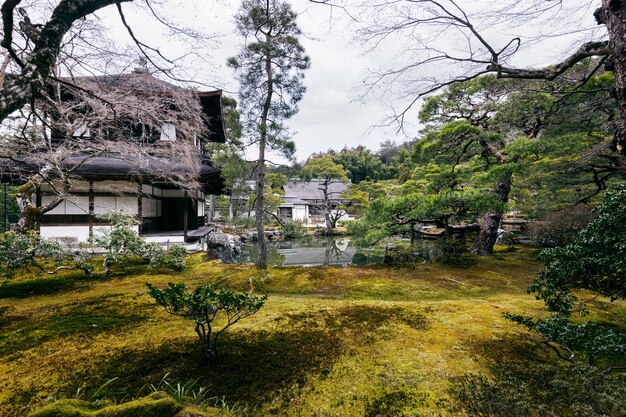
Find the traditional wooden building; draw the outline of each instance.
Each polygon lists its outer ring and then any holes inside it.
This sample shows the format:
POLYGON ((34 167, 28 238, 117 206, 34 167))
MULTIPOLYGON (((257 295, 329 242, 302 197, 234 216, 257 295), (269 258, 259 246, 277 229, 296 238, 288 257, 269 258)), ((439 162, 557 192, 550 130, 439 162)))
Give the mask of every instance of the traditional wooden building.
MULTIPOLYGON (((108 226, 97 217, 113 210, 122 211, 136 216, 142 221, 136 230, 149 241, 185 242, 200 238, 210 231, 205 225, 205 195, 221 193, 223 184, 219 171, 202 152, 206 142, 225 142, 220 91, 192 91, 191 96, 200 104, 195 107, 201 114, 203 125, 201 134, 182 139, 177 130, 177 120, 168 120, 156 126, 133 120, 127 120, 127 130, 117 130, 115 139, 120 146, 121 151, 111 150, 90 155, 82 151, 64 155, 58 164, 71 168, 72 182, 70 192, 61 203, 41 216, 38 226, 42 237, 55 238, 73 238, 84 242, 99 228, 108 226), (196 151, 178 156, 172 145, 178 140, 192 140, 196 151), (186 176, 194 181, 195 187, 188 187, 172 179, 186 176), (123 147, 124 141, 140 142, 141 148, 123 147), (141 149, 141 157, 132 155, 132 149, 141 149), (156 152, 169 146, 172 152, 156 152)), ((142 71, 126 74, 91 77, 85 80, 97 83, 101 89, 115 91, 119 94, 139 95, 150 100, 165 100, 183 89, 160 80, 142 71)), ((3 181, 18 185, 37 175, 42 163, 33 155, 0 162, 0 175, 3 181)), ((58 196, 58 187, 49 179, 39 183, 32 197, 34 207, 41 207, 58 196)), ((52 141, 62 143, 69 133, 56 128, 52 115, 50 135, 52 141)), ((87 144, 89 138, 109 131, 102 129, 95 132, 86 127, 70 134, 85 136, 87 144)))
MULTIPOLYGON (((278 216, 283 219, 307 223, 323 223, 323 212, 321 208, 323 204, 324 198, 321 188, 322 180, 313 179, 308 181, 295 179, 290 179, 287 184, 283 187, 285 195, 280 197, 283 201, 278 208, 278 216)), ((337 206, 345 203, 345 201, 341 196, 348 188, 349 182, 335 181, 331 181, 328 185, 328 194, 330 197, 332 209, 334 213, 337 206)), ((341 216, 341 220, 349 220, 351 217, 346 214, 341 216)))

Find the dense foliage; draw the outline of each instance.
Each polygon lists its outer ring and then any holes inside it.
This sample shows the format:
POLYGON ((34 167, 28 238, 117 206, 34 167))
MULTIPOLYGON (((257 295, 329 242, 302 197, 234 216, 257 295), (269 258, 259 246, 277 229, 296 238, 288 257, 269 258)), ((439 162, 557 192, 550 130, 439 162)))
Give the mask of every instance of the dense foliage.
POLYGON ((626 298, 626 231, 624 227, 626 220, 626 185, 619 185, 608 191, 604 195, 602 204, 594 211, 595 219, 579 233, 573 242, 564 246, 544 250, 540 257, 546 264, 544 270, 528 290, 537 293, 538 298, 544 301, 551 310, 568 315, 574 307, 577 297, 571 292, 576 289, 589 289, 614 300, 626 298))
POLYGON ((19 219, 20 215, 20 211, 16 202, 15 191, 16 193, 15 187, 5 185, 0 187, 0 229, 3 233, 9 231, 10 225, 16 223, 19 219))
POLYGON ((90 275, 93 271, 92 256, 86 252, 67 249, 57 240, 41 238, 37 232, 30 232, 23 234, 12 232, 0 233, 0 278, 12 278, 17 271, 33 271, 37 273, 53 273, 65 269, 78 269, 90 275))
POLYGON ((218 341, 223 332, 241 319, 255 314, 264 304, 268 296, 257 296, 246 293, 238 292, 222 287, 211 284, 200 286, 191 292, 184 283, 168 283, 168 289, 159 289, 148 283, 149 293, 168 313, 192 320, 195 325, 195 330, 198 336, 202 353, 206 358, 212 358, 218 355, 218 341), (224 316, 226 323, 221 329, 213 331, 213 322, 220 313, 224 316))
POLYGON ((150 267, 156 268, 165 267, 179 272, 185 268, 185 258, 187 254, 186 249, 179 245, 171 245, 166 249, 155 243, 149 243, 139 235, 135 228, 139 222, 135 217, 122 212, 111 212, 99 218, 110 223, 110 227, 98 229, 91 240, 93 244, 105 250, 103 265, 104 270, 107 275, 112 273, 111 267, 116 264, 125 264, 133 257, 143 257, 150 267))

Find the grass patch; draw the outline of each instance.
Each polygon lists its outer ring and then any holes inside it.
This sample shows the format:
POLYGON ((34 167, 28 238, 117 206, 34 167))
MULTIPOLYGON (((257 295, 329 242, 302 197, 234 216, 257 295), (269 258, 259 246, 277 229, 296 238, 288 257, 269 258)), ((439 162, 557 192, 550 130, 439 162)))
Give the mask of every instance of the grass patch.
POLYGON ((122 328, 139 322, 145 319, 145 315, 134 312, 125 311, 120 305, 104 297, 100 297, 76 304, 71 303, 64 307, 53 307, 41 309, 27 316, 5 314, 0 321, 0 356, 9 355, 13 357, 20 352, 40 345, 48 341, 74 335, 79 335, 83 338, 90 338, 99 333, 112 333, 122 328))
POLYGON ((28 280, 14 281, 5 282, 0 284, 0 299, 11 298, 24 298, 41 295, 48 295, 66 292, 80 288, 88 289, 88 281, 85 276, 81 275, 72 274, 66 276, 50 278, 40 278, 28 280))
MULTIPOLYGON (((184 273, 150 271, 139 263, 115 270, 113 278, 84 279, 75 274, 36 278, 24 276, 9 284, 0 300, 0 415, 24 415, 41 407, 47 397, 72 398, 80 387, 97 387, 116 377, 106 390, 138 398, 147 395, 146 385, 158 383, 166 373, 171 383, 193 381, 209 390, 210 395, 238 405, 242 416, 416 416, 462 415, 471 409, 459 400, 459 380, 470 374, 484 374, 490 384, 505 377, 497 373, 498 364, 538 364, 542 366, 561 366, 552 355, 533 342, 522 327, 502 319, 501 312, 545 314, 542 304, 526 293, 526 287, 541 268, 532 250, 523 249, 513 252, 499 252, 499 259, 480 257, 470 268, 437 264, 418 264, 415 269, 396 269, 382 267, 272 268, 263 273, 248 265, 227 265, 203 261, 201 254, 192 256, 184 273), (167 314, 146 294, 145 281, 162 287, 169 282, 184 282, 190 287, 214 282, 236 290, 270 294, 266 306, 255 315, 238 323, 224 334, 217 362, 207 362, 200 352, 192 322, 167 314)), ((593 315, 604 322, 623 325, 626 309, 624 303, 609 303, 599 298, 590 304, 593 315)))

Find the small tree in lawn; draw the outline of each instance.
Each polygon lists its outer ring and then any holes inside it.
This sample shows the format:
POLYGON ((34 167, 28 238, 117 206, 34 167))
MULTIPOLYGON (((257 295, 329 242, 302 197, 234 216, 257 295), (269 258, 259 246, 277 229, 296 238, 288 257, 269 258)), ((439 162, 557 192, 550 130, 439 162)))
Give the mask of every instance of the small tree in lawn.
POLYGON ((208 358, 215 358, 218 353, 218 339, 224 331, 241 319, 255 314, 265 303, 267 296, 260 296, 234 291, 211 284, 201 286, 190 292, 185 284, 168 283, 168 289, 159 289, 148 283, 149 293, 159 305, 163 306, 168 313, 192 320, 195 324, 195 330, 198 336, 203 355, 208 358), (218 330, 214 332, 213 323, 216 318, 220 314, 225 316, 226 324, 218 330))
POLYGON ((305 90, 303 83, 304 71, 310 67, 310 61, 298 39, 302 33, 296 23, 296 14, 288 3, 275 0, 244 0, 236 17, 237 30, 247 43, 238 55, 229 59, 228 63, 237 73, 240 84, 240 99, 245 128, 252 143, 258 143, 259 155, 256 167, 255 213, 259 247, 258 267, 264 270, 267 266, 266 245, 264 234, 264 205, 266 148, 277 150, 290 157, 294 154, 295 147, 283 122, 298 112, 297 103, 301 100, 305 90))
POLYGON ((336 202, 340 196, 334 195, 329 189, 330 184, 335 181, 348 181, 347 174, 342 165, 335 163, 329 155, 321 157, 309 159, 303 169, 303 173, 304 177, 310 179, 315 178, 320 180, 319 189, 322 197, 320 207, 325 219, 326 229, 326 234, 332 234, 337 222, 345 212, 340 209, 336 209, 336 202))

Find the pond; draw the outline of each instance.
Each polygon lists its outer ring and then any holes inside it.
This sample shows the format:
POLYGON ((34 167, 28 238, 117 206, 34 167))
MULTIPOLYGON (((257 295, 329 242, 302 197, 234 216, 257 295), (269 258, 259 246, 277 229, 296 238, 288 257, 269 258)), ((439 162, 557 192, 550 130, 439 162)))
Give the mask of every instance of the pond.
MULTIPOLYGON (((287 240, 275 242, 268 242, 268 265, 277 266, 319 266, 323 265, 334 266, 380 264, 383 260, 383 249, 362 249, 353 245, 351 239, 341 236, 317 237, 309 236, 304 238, 287 240)), ((258 251, 256 243, 247 243, 242 246, 242 254, 235 260, 239 263, 256 263, 258 251)))

